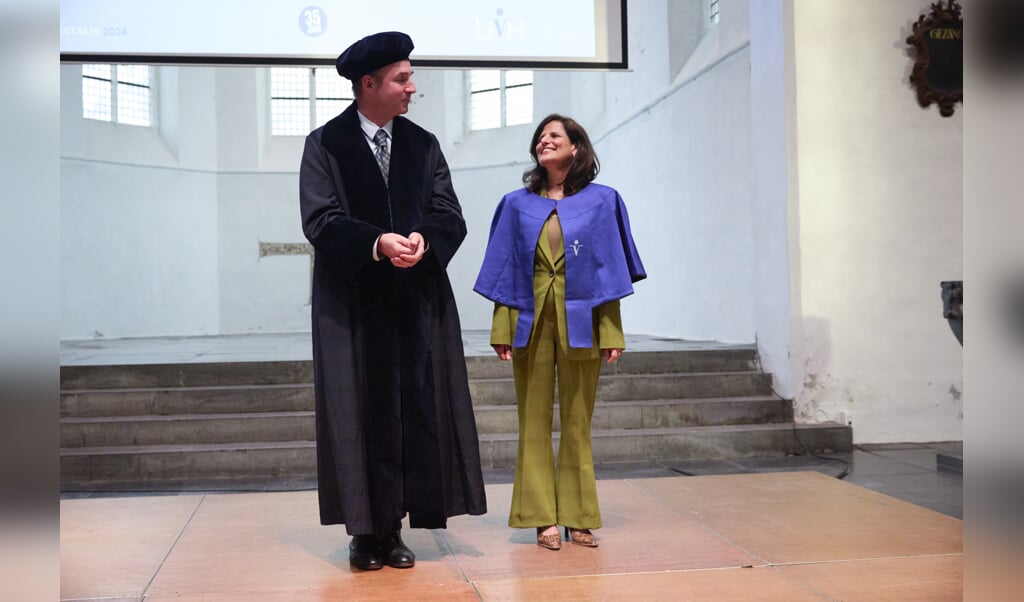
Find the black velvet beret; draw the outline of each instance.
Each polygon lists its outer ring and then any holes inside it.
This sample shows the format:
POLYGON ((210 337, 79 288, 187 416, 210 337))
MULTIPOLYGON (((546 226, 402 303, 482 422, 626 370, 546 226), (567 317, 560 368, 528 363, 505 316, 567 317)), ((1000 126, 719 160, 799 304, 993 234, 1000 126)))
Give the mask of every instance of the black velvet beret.
POLYGON ((363 38, 353 44, 338 56, 336 63, 337 71, 341 76, 353 81, 382 67, 401 60, 407 60, 414 46, 409 35, 399 32, 381 32, 363 38))

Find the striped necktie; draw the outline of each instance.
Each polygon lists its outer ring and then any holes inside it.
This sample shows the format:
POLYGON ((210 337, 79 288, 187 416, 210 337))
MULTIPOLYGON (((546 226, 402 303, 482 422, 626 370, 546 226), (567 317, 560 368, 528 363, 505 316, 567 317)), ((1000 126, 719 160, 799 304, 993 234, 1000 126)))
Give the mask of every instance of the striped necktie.
POLYGON ((373 140, 376 146, 375 157, 385 181, 388 182, 390 155, 387 144, 387 140, 388 136, 386 131, 381 128, 377 130, 373 140))

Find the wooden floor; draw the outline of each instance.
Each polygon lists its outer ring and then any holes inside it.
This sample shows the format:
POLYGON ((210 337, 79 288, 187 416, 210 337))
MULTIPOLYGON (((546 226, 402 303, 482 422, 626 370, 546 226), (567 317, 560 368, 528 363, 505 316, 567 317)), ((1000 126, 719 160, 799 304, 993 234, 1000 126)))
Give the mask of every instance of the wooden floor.
POLYGON ((506 527, 511 484, 487 485, 489 515, 453 518, 445 531, 403 530, 404 539, 417 554, 416 568, 363 573, 349 568, 344 527, 318 525, 316 491, 66 499, 61 502, 61 597, 65 600, 202 600, 206 601, 401 600, 770 600, 960 601, 962 582, 962 521, 816 472, 793 472, 690 477, 604 480, 598 482, 604 527, 596 532, 601 545, 596 550, 569 545, 556 553, 535 546, 533 532, 506 527))

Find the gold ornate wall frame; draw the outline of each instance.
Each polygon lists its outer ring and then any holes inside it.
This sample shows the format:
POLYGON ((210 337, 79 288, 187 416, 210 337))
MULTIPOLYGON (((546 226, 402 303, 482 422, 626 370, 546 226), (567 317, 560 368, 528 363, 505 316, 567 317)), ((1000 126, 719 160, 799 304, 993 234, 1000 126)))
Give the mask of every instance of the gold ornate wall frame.
POLYGON ((940 114, 944 117, 952 116, 956 102, 963 103, 963 46, 962 35, 963 29, 962 8, 956 0, 933 2, 930 14, 920 16, 913 26, 912 33, 905 41, 916 50, 916 58, 909 82, 916 88, 919 105, 926 108, 933 103, 939 104, 940 114))

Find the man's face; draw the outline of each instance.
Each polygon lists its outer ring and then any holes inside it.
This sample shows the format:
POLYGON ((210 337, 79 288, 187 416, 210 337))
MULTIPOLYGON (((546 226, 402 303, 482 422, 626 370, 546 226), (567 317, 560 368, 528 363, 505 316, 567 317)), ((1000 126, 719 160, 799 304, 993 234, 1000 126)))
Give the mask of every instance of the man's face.
POLYGON ((375 111, 386 114, 392 117, 407 113, 412 94, 416 93, 416 88, 412 80, 413 72, 409 60, 403 60, 381 68, 375 73, 380 79, 375 78, 372 88, 367 88, 364 101, 371 103, 375 111))

